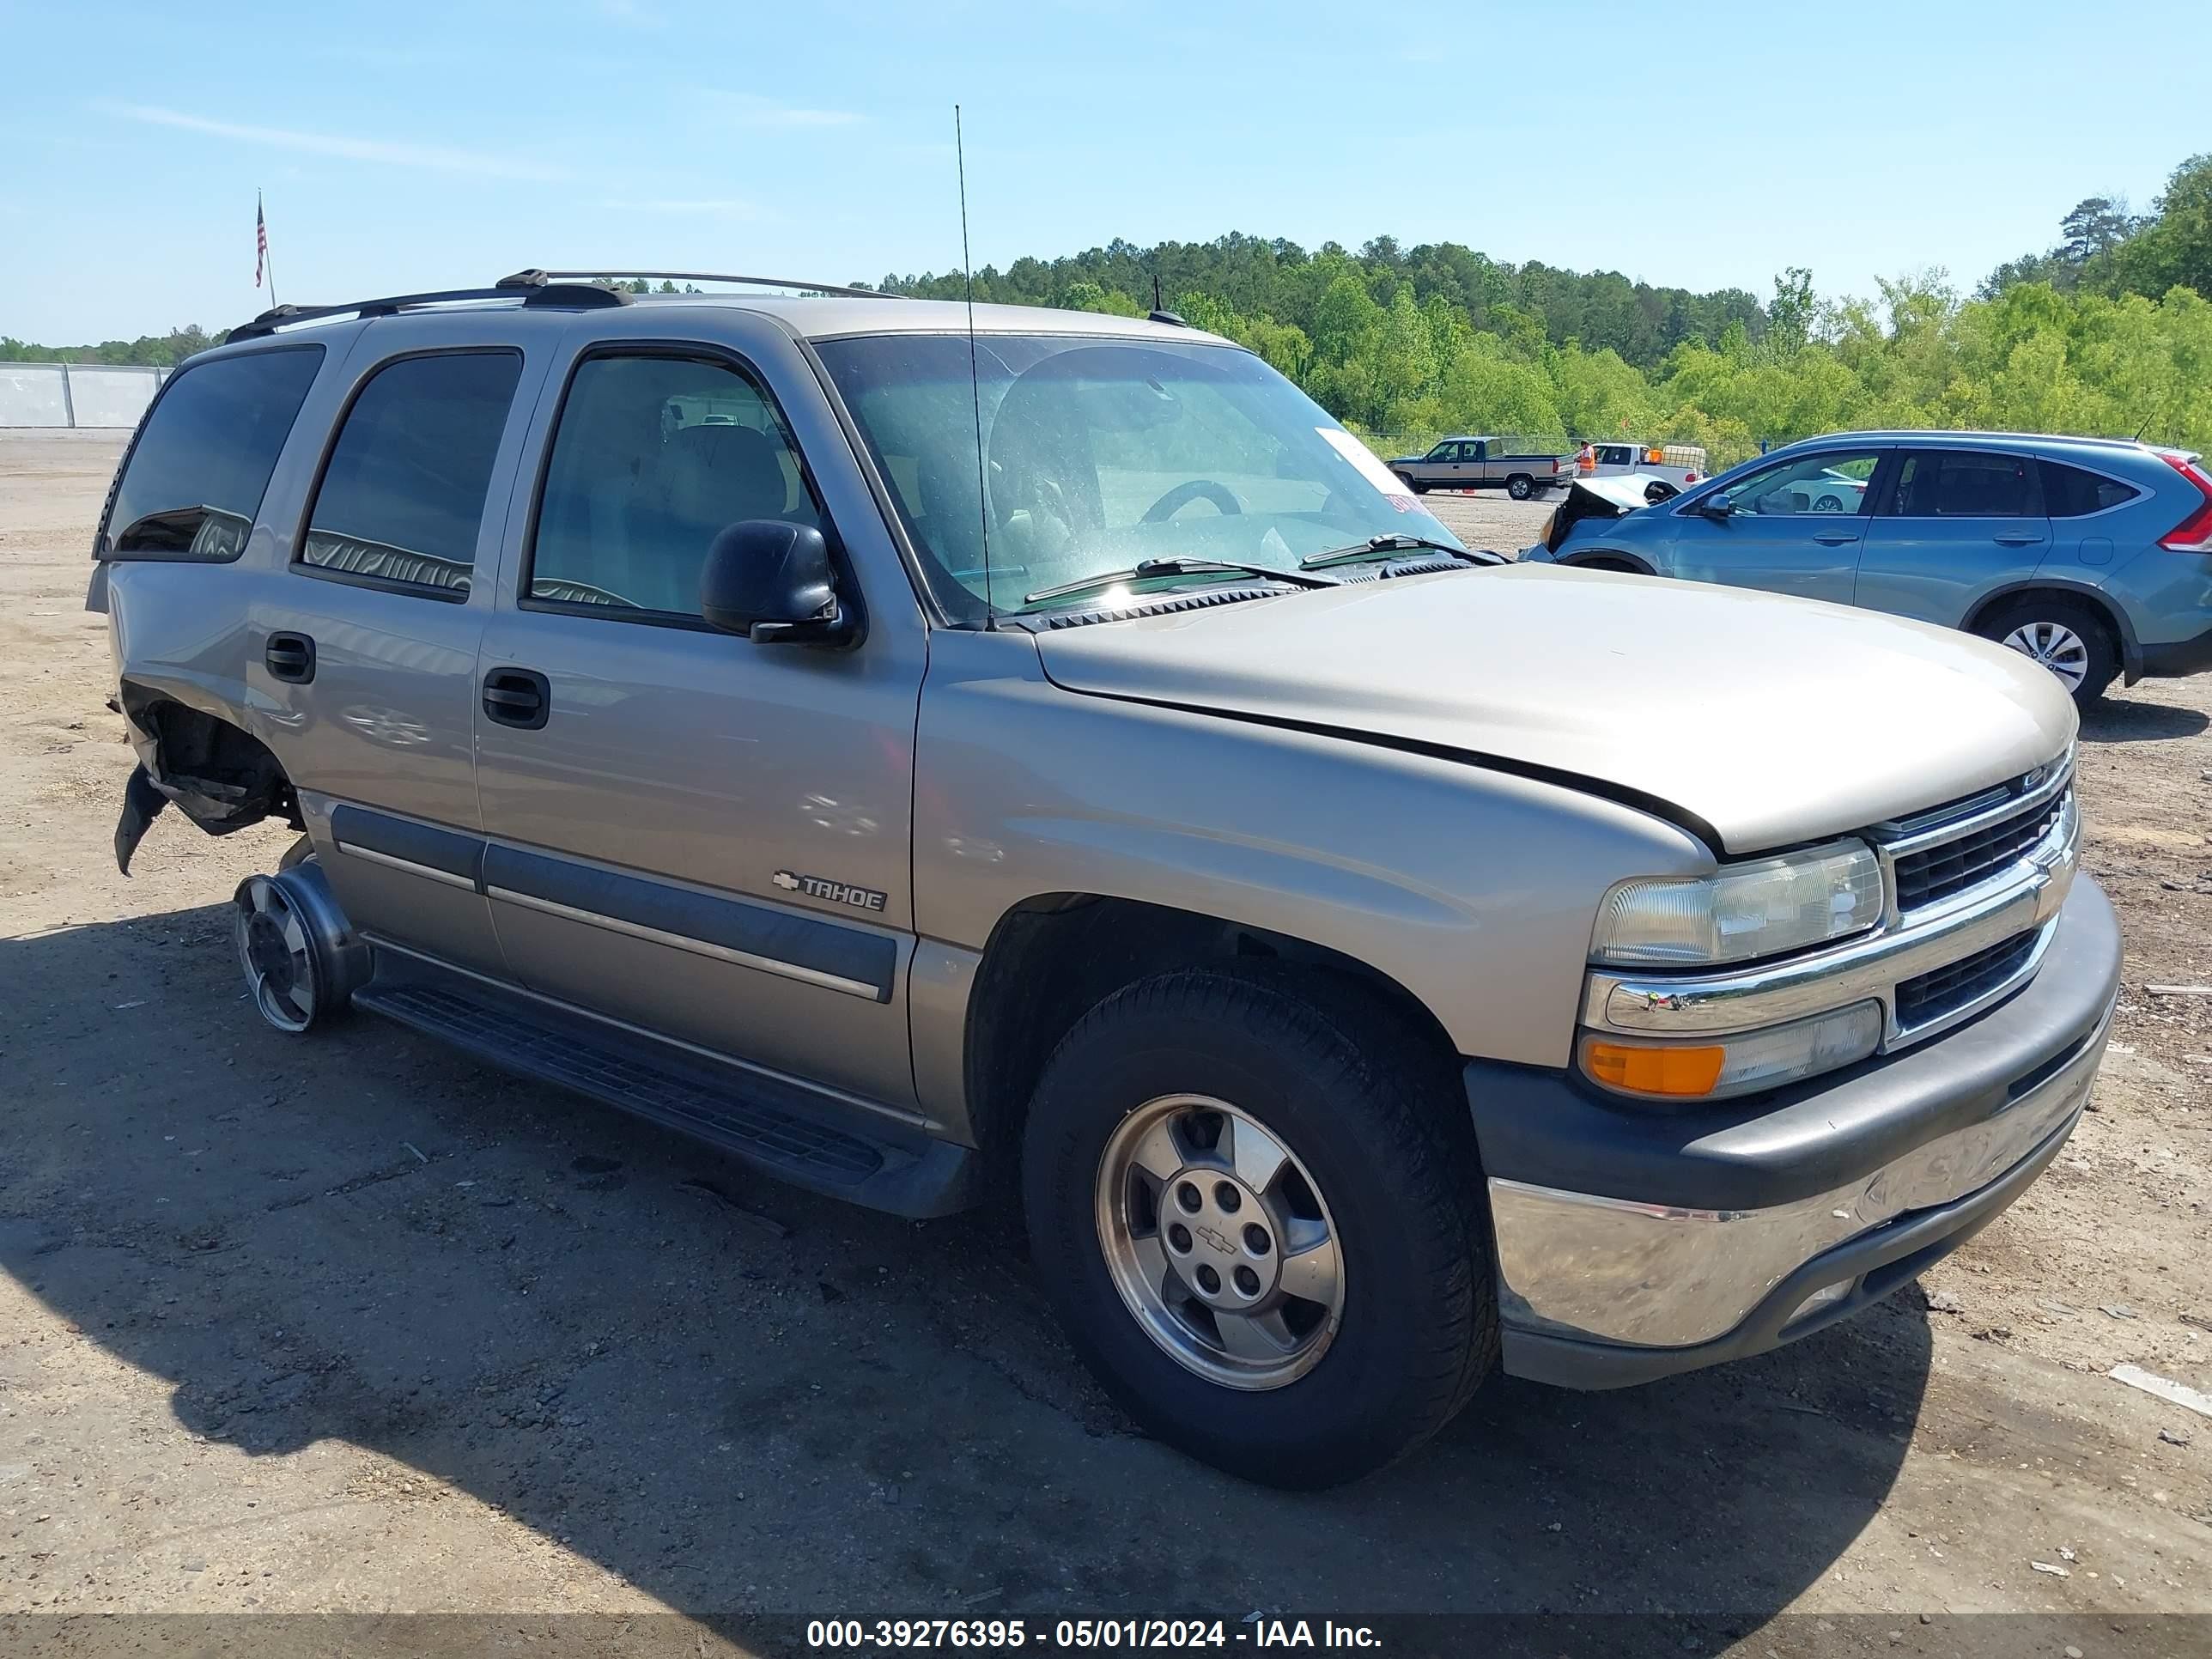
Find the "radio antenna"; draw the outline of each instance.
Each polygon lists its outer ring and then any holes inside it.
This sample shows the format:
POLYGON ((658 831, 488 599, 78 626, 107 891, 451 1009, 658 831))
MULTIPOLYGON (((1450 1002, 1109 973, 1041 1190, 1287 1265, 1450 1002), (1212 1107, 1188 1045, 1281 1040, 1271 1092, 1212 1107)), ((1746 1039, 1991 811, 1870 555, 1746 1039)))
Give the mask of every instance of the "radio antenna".
POLYGON ((971 397, 978 475, 979 532, 986 605, 985 631, 995 631, 995 611, 988 551, 988 515, 985 452, 981 421, 980 386, 975 317, 975 286, 969 242, 964 179, 964 143, 960 106, 956 102, 956 160, 958 176, 963 271, 965 282, 968 341, 971 375, 971 397))

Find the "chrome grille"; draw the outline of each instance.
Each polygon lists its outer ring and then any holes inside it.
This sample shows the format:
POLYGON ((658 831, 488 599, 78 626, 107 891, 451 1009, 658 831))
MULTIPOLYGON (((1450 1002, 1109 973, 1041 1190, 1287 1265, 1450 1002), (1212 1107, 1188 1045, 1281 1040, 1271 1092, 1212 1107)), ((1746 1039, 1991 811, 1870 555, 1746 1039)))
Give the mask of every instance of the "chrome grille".
POLYGON ((1869 837, 1889 866, 1890 915, 1900 921, 2004 874, 2006 868, 2041 848, 2073 810, 2073 757, 2067 757, 1974 799, 1869 830, 1869 837))
POLYGON ((2000 987, 2025 967, 2034 954, 2039 934, 2033 930, 1983 949, 1948 965, 1899 983, 1895 992, 1895 1024, 1907 1032, 1968 1006, 2000 987))
POLYGON ((2057 826, 2074 785, 2064 791, 1957 839, 1898 857, 1898 910, 1907 911, 1948 898, 1988 879, 2017 858, 2022 858, 2057 826))
POLYGON ((1896 903, 1902 912, 1939 902, 1975 885, 2028 853, 2049 834, 2059 820, 2071 788, 1980 827, 1962 836, 1895 858, 1896 903))

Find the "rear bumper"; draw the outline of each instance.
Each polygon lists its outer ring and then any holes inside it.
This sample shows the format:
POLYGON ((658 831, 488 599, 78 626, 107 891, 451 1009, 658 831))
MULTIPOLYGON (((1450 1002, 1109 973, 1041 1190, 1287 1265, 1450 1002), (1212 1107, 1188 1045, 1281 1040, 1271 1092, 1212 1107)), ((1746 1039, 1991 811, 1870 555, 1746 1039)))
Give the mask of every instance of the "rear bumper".
POLYGON ((2091 881, 2075 883, 2037 977, 2005 1002, 1951 1033, 1894 1056, 1744 1110, 1674 1114, 1620 1107, 1583 1091, 1562 1073, 1472 1061, 1465 1080, 1490 1184, 1508 1372, 1570 1387, 1616 1388, 1761 1352, 1850 1316, 1902 1284, 2001 1213, 2053 1158, 2077 1122, 2105 1048, 2118 981, 2120 940, 2112 907, 2091 881))
POLYGON ((2212 627, 2193 638, 2179 641, 2139 645, 2138 649, 2141 678, 2174 678, 2212 671, 2212 627))

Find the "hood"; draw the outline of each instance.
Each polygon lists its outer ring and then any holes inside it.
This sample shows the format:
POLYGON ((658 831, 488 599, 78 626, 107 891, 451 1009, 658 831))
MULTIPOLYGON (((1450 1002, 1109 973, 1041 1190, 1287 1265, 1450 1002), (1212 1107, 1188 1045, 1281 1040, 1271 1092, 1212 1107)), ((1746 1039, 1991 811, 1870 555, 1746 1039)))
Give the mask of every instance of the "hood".
POLYGON ((1577 528, 1589 521, 1605 522, 1610 534, 1618 532, 1620 520, 1652 504, 1655 499, 1669 499, 1681 493, 1680 488, 1651 474, 1636 473, 1601 477, 1577 477, 1569 483, 1567 497, 1547 518, 1539 545, 1556 552, 1577 528))
POLYGON ((2018 653, 1962 634, 1850 609, 1745 590, 1533 564, 1406 577, 1041 633, 1036 641, 1046 675, 1064 689, 1449 749, 1666 803, 1738 854, 1821 838, 1947 802, 2027 772, 2063 751, 2076 727, 2074 706, 2052 676, 2018 653))

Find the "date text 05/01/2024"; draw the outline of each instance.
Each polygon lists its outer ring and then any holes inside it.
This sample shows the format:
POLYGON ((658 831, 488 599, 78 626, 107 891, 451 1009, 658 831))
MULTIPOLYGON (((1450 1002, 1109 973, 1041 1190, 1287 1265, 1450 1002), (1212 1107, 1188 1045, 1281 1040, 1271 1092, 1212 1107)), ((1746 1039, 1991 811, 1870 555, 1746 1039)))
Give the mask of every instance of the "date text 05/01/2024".
POLYGON ((1022 1619, 827 1620, 809 1621, 806 1644, 814 1650, 857 1651, 945 1647, 1003 1650, 1034 1645, 1073 1650, 1225 1648, 1233 1644, 1257 1649, 1319 1648, 1375 1650, 1383 1645, 1371 1627, 1329 1620, 1283 1620, 1254 1616, 1238 1627, 1221 1620, 1147 1619, 1075 1619, 1032 1626, 1022 1619))

